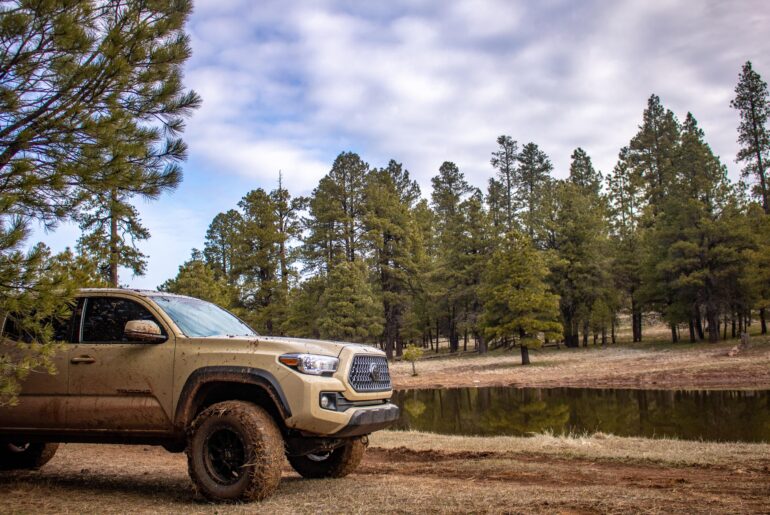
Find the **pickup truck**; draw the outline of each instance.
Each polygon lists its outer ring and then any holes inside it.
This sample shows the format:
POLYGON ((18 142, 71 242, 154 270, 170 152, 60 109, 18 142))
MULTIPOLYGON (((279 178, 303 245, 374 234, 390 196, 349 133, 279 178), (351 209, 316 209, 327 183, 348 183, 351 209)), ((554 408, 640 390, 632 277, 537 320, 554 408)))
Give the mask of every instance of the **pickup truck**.
MULTIPOLYGON (((69 320, 55 324, 56 338, 68 344, 54 357, 58 374, 32 373, 23 383, 17 406, 0 406, 0 470, 38 468, 52 458, 60 442, 116 443, 161 445, 170 452, 186 452, 190 476, 197 491, 212 501, 245 501, 265 499, 279 486, 284 456, 297 472, 306 478, 330 478, 346 476, 362 461, 370 433, 386 427, 399 417, 399 408, 389 402, 392 392, 387 360, 382 352, 370 346, 314 340, 260 336, 237 317, 211 303, 189 297, 159 292, 122 289, 81 289, 69 320)), ((16 332, 12 314, 1 317, 0 353, 19 359, 25 351, 24 335, 16 332)))

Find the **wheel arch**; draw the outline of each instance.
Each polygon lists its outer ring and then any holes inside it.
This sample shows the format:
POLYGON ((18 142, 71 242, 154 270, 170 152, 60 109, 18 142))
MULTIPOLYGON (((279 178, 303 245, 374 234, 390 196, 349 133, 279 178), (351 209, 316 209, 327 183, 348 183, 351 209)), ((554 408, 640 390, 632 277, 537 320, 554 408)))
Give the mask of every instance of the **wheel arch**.
POLYGON ((197 369, 189 375, 181 392, 175 413, 175 426, 183 431, 201 411, 212 404, 226 400, 241 400, 255 403, 267 410, 281 428, 285 428, 284 420, 291 417, 291 410, 285 395, 279 383, 269 371, 248 367, 226 366, 211 366, 197 369))

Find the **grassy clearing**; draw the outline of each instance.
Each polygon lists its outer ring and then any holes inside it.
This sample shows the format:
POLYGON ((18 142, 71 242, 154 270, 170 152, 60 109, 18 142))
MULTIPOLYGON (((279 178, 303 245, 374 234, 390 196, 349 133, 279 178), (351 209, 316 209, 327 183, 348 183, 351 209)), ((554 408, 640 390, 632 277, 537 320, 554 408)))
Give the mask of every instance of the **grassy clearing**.
POLYGON ((466 354, 462 356, 425 359, 416 363, 418 376, 412 376, 411 363, 393 362, 391 369, 395 387, 400 389, 463 386, 501 386, 505 385, 547 387, 559 386, 694 389, 770 389, 770 338, 755 336, 750 349, 733 357, 727 356, 727 352, 739 342, 732 340, 716 343, 676 344, 656 342, 572 349, 549 348, 531 351, 533 366, 521 366, 518 351, 495 351, 486 355, 466 354))

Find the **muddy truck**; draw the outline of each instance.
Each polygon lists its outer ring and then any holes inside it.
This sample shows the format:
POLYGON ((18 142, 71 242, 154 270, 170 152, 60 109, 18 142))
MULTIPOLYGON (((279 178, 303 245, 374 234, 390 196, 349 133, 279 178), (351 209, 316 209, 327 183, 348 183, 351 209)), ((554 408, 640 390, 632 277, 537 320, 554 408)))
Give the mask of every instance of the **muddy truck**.
MULTIPOLYGON (((54 323, 55 339, 67 342, 65 349, 54 356, 57 374, 33 373, 23 382, 17 405, 0 407, 0 470, 36 469, 52 458, 60 442, 110 443, 160 445, 170 452, 186 452, 191 480, 199 493, 212 501, 245 501, 265 499, 279 486, 284 455, 295 470, 305 478, 341 478, 355 469, 364 455, 370 433, 386 427, 398 418, 399 408, 389 402, 392 392, 388 363, 383 352, 369 346, 312 340, 260 336, 234 315, 212 304, 195 298, 158 292, 121 289, 86 289, 79 292, 70 320, 54 323)), ((24 335, 17 331, 13 316, 4 316, 0 353, 19 360, 25 351, 24 335)))

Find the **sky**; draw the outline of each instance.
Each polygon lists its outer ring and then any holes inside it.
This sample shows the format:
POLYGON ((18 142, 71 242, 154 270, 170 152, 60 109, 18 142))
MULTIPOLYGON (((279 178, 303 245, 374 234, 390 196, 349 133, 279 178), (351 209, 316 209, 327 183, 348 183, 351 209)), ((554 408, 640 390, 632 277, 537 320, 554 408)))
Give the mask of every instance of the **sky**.
MULTIPOLYGON (((236 207, 238 200, 253 188, 275 189, 280 171, 285 185, 293 195, 309 195, 341 151, 354 151, 373 167, 385 166, 391 158, 404 164, 429 199, 430 181, 443 161, 454 161, 471 183, 483 189, 494 172, 489 162, 498 135, 508 134, 521 145, 533 141, 552 158, 555 177, 566 177, 573 149, 583 147, 603 173, 611 172, 619 151, 637 132, 648 97, 653 93, 683 121, 689 110, 698 120, 709 144, 736 180, 741 169, 735 162, 738 114, 729 106, 741 67, 748 59, 767 82, 770 77, 770 4, 765 0, 626 0, 541 1, 485 0, 339 0, 197 0, 188 27, 193 53, 185 68, 185 84, 203 96, 203 106, 189 119, 184 137, 190 148, 181 187, 153 202, 136 201, 143 221, 153 237, 138 246, 149 258, 146 276, 133 277, 123 269, 120 284, 153 289, 175 275, 193 248, 203 249, 207 227, 216 214, 236 207)), ((80 231, 70 223, 50 232, 38 230, 33 236, 58 251, 75 244, 80 231)))

